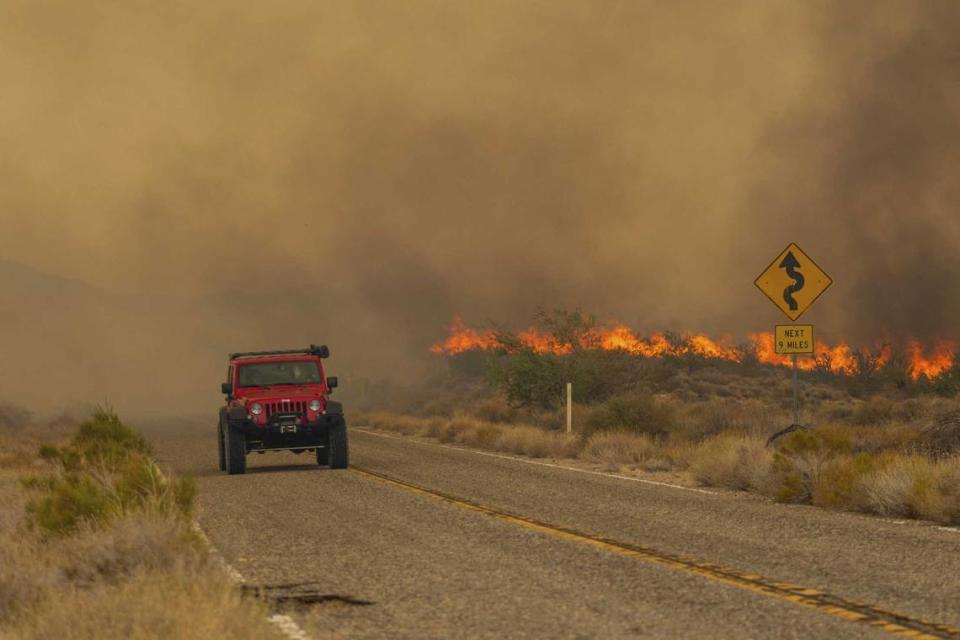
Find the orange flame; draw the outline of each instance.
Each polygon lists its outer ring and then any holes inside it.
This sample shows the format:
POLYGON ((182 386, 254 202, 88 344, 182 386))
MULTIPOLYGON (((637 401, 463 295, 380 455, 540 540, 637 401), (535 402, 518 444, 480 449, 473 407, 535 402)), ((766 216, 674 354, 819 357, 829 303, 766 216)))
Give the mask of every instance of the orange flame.
MULTIPOLYGON (((661 332, 644 337, 637 334, 621 323, 613 323, 608 327, 592 329, 580 337, 578 347, 586 349, 597 348, 608 351, 623 351, 640 357, 655 358, 693 354, 706 358, 741 362, 746 354, 732 344, 729 338, 713 339, 701 333, 688 333, 673 341, 661 332)), ((805 357, 798 358, 798 368, 807 371, 818 369, 844 375, 856 375, 863 365, 878 370, 890 361, 893 351, 888 344, 873 350, 854 351, 847 343, 832 345, 818 340, 813 358, 805 357)), ((919 341, 912 339, 907 342, 905 350, 908 374, 916 381, 922 376, 934 379, 954 366, 955 343, 938 340, 928 352, 919 341)), ((467 326, 460 317, 455 317, 451 325, 449 337, 430 348, 436 354, 454 355, 473 350, 490 350, 502 346, 494 331, 473 329, 467 326)), ((553 336, 535 328, 530 328, 516 334, 520 344, 539 353, 570 354, 575 346, 557 342, 553 336)), ((781 366, 792 366, 791 356, 776 354, 774 333, 763 332, 750 335, 754 357, 759 363, 781 366)))
POLYGON ((494 332, 490 330, 476 330, 466 326, 461 317, 455 316, 450 327, 450 333, 446 340, 431 347, 432 353, 453 355, 472 350, 487 350, 495 348, 499 344, 494 332))
POLYGON ((954 360, 954 345, 951 341, 939 340, 932 346, 930 356, 926 355, 923 347, 917 340, 910 340, 907 345, 906 350, 909 360, 909 371, 912 378, 916 381, 922 375, 932 379, 937 377, 952 367, 954 360))

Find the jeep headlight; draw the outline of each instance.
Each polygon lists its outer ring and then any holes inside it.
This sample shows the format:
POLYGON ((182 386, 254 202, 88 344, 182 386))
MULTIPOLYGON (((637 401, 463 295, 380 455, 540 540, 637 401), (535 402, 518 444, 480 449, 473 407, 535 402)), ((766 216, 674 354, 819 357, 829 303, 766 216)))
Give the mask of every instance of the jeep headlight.
POLYGON ((317 399, 313 399, 309 404, 309 409, 312 411, 316 412, 320 411, 321 407, 321 402, 317 399))
POLYGON ((251 404, 249 409, 251 414, 255 416, 259 416, 263 411, 263 407, 259 402, 251 404))

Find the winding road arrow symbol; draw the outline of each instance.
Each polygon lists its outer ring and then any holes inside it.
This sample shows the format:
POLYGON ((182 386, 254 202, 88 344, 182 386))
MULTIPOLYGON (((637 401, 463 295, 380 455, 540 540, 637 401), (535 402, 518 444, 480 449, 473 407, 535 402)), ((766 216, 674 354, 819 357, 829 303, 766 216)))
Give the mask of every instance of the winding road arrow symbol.
POLYGON ((790 310, 795 312, 798 308, 798 304, 793 295, 804 287, 805 281, 804 276, 798 271, 800 264, 791 251, 784 258, 777 267, 785 269, 787 276, 794 280, 794 284, 790 285, 784 289, 783 296, 784 301, 788 304, 790 310))

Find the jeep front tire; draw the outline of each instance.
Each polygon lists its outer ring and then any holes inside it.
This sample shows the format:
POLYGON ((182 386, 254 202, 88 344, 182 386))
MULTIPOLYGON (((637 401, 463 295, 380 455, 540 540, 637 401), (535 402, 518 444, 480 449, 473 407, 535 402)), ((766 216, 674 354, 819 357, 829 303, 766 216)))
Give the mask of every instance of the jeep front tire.
POLYGON ((238 429, 228 424, 226 431, 225 447, 226 459, 226 469, 229 475, 245 474, 246 469, 246 444, 244 434, 238 429))
POLYGON ((327 449, 330 469, 346 469, 348 466, 348 444, 347 431, 345 421, 341 420, 337 425, 331 427, 329 435, 329 441, 327 449))
POLYGON ((226 468, 225 435, 222 423, 218 425, 217 439, 218 437, 218 456, 219 470, 225 472, 226 468))

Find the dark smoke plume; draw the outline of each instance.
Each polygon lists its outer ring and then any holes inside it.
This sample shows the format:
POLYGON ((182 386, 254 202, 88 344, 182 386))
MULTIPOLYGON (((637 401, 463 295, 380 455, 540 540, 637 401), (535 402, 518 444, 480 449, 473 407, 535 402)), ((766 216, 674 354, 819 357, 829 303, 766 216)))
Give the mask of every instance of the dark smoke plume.
POLYGON ((837 281, 808 316, 827 338, 869 341, 898 335, 956 336, 958 270, 950 250, 958 244, 958 7, 953 2, 819 3, 611 2, 607 3, 271 2, 40 3, 16 0, 0 6, 0 73, 6 89, 0 108, 0 301, 0 348, 7 366, 0 373, 0 395, 29 402, 66 401, 107 396, 123 407, 211 407, 228 350, 328 341, 336 374, 400 378, 416 375, 431 363, 427 349, 457 312, 472 322, 526 323, 537 308, 576 307, 644 329, 693 329, 744 336, 781 320, 750 283, 787 241, 800 242, 837 281))

